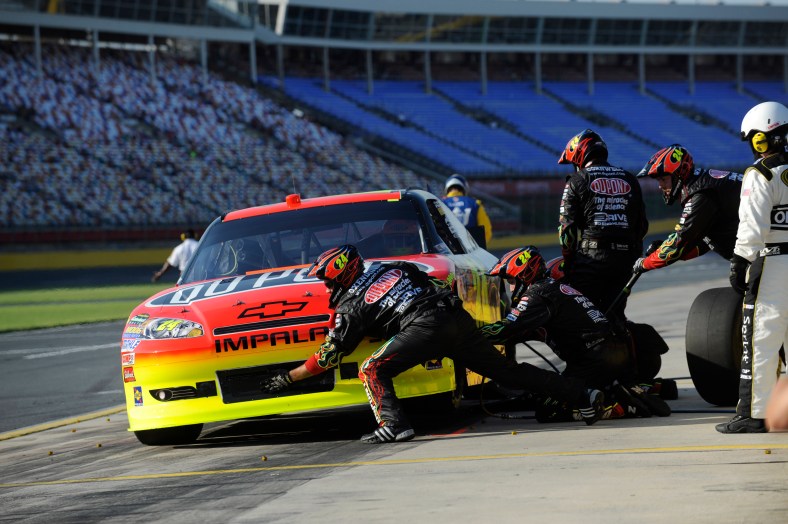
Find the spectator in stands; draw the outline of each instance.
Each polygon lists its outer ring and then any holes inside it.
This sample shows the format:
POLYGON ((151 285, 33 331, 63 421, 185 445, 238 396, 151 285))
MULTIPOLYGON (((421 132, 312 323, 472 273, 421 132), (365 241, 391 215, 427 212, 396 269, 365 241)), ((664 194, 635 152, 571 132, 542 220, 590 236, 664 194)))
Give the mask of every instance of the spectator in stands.
POLYGON ((171 268, 176 266, 181 273, 186 267, 192 256, 197 249, 198 243, 195 237, 195 232, 191 229, 181 233, 181 243, 175 247, 170 255, 164 263, 160 270, 153 273, 152 282, 156 282, 171 268))
POLYGON ((741 188, 742 174, 727 171, 696 169, 693 159, 688 150, 677 143, 657 151, 638 174, 637 178, 648 177, 658 181, 666 205, 672 205, 679 196, 683 207, 682 214, 674 232, 665 240, 652 243, 644 257, 637 260, 634 267, 635 272, 644 272, 668 266, 679 260, 689 260, 712 250, 729 261, 732 256, 739 222, 738 211, 741 188))
POLYGON ((448 178, 445 184, 444 191, 445 195, 443 200, 461 222, 472 232, 474 228, 483 227, 485 243, 489 243, 493 235, 491 222, 481 201, 469 196, 469 185, 466 179, 462 175, 455 174, 448 178))
POLYGON ((642 252, 642 244, 648 225, 642 193, 637 178, 626 170, 609 165, 607 145, 597 133, 589 128, 570 139, 558 161, 559 164, 573 164, 575 172, 567 177, 560 206, 559 239, 564 260, 564 271, 571 285, 583 293, 613 321, 622 324, 625 320, 626 296, 621 297, 611 312, 611 308, 630 277, 633 265, 642 252))

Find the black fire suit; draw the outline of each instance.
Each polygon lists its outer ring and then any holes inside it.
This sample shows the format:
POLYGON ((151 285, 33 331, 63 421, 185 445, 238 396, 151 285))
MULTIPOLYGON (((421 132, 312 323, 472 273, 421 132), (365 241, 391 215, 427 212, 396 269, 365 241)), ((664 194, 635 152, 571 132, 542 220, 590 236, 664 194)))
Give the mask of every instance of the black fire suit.
POLYGON ((614 314, 616 320, 623 322, 626 297, 618 303, 614 311, 608 312, 611 305, 631 276, 633 265, 642 252, 642 240, 649 229, 641 189, 637 178, 629 172, 605 163, 582 168, 568 177, 563 193, 560 209, 559 238, 565 263, 564 270, 571 285, 582 292, 609 317, 614 314))
POLYGON ((582 380, 569 378, 525 363, 516 364, 509 360, 481 335, 471 315, 462 308, 461 301, 443 282, 432 279, 414 265, 406 262, 373 263, 337 301, 333 327, 318 352, 306 362, 307 370, 315 374, 337 365, 343 356, 353 351, 366 335, 387 340, 382 346, 363 362, 359 373, 374 413, 380 425, 399 427, 408 425, 393 386, 393 378, 412 367, 430 360, 449 357, 456 363, 511 388, 524 389, 553 396, 579 405, 587 395, 582 380))
POLYGON ((711 250, 728 260, 732 257, 739 223, 738 211, 743 174, 726 171, 697 169, 686 182, 682 192, 682 215, 672 234, 666 239, 658 249, 645 258, 642 268, 649 270, 661 268, 680 260, 688 260, 704 254, 711 250))
POLYGON ((613 335, 609 322, 588 298, 570 286, 547 277, 532 284, 517 297, 512 298, 513 308, 504 320, 481 327, 481 332, 491 341, 499 344, 537 339, 546 343, 566 364, 564 376, 580 378, 593 388, 602 389, 617 379, 628 383, 634 377, 634 362, 630 356, 627 344, 613 335))

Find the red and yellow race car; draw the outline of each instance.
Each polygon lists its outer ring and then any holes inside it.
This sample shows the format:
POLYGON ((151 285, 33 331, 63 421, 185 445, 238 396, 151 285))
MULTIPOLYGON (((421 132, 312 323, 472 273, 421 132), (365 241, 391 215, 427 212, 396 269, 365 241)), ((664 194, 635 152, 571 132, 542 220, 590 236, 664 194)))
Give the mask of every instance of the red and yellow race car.
MULTIPOLYGON (((432 275, 451 282, 470 313, 481 323, 500 319, 502 293, 499 280, 485 274, 497 259, 481 247, 438 197, 422 190, 396 190, 331 196, 301 200, 298 195, 289 195, 284 202, 230 212, 216 219, 205 231, 197 250, 175 287, 158 293, 132 311, 121 338, 121 363, 130 429, 144 445, 191 443, 198 438, 204 423, 368 405, 358 374, 358 365, 384 342, 367 339, 333 371, 296 384, 286 395, 273 396, 261 391, 259 381, 273 369, 292 367, 304 362, 324 340, 330 320, 327 291, 321 281, 307 277, 308 268, 321 252, 341 244, 355 244, 365 260, 398 259, 413 262, 432 275)), ((457 407, 463 386, 478 384, 482 377, 456 368, 449 358, 412 368, 394 379, 399 398, 427 397, 445 400, 446 408, 457 407)))

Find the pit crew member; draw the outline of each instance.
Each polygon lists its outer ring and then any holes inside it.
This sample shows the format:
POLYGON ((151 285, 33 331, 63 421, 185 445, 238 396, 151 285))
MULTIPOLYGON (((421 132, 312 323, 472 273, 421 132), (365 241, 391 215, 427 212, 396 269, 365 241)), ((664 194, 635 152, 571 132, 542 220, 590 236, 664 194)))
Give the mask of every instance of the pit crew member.
POLYGON ((289 371, 281 370, 262 382, 263 391, 274 392, 284 390, 294 381, 301 380, 323 372, 339 364, 343 356, 352 352, 365 336, 379 337, 388 341, 362 363, 359 373, 379 426, 374 432, 364 435, 361 440, 367 443, 382 443, 410 440, 415 436, 392 386, 394 377, 414 366, 429 360, 448 356, 466 367, 505 386, 536 391, 574 403, 580 410, 586 423, 591 425, 602 416, 604 396, 600 391, 586 388, 581 380, 567 377, 527 364, 517 364, 510 361, 478 332, 475 321, 462 307, 461 300, 442 282, 432 278, 408 262, 373 263, 365 270, 363 260, 354 245, 344 245, 329 250, 320 255, 308 274, 321 279, 331 292, 329 307, 335 311, 333 328, 316 353, 300 366, 289 371))
POLYGON ((567 177, 560 206, 559 240, 564 258, 564 271, 571 285, 583 293, 613 321, 625 322, 626 297, 616 302, 616 298, 627 283, 634 263, 643 251, 642 242, 648 228, 645 207, 639 183, 635 176, 620 167, 611 166, 608 162, 608 149, 603 139, 591 129, 586 129, 569 140, 559 160, 558 164, 573 164, 575 172, 567 177))
POLYGON ((637 260, 633 270, 640 273, 668 266, 679 260, 689 260, 713 250, 728 261, 732 256, 739 222, 738 211, 742 174, 728 171, 696 168, 690 152, 679 144, 674 144, 656 152, 637 175, 638 178, 648 177, 657 181, 666 205, 672 205, 679 197, 683 208, 681 217, 673 232, 665 240, 652 243, 644 257, 637 260))
MULTIPOLYGON (((623 407, 617 416, 623 416, 628 412, 641 416, 670 415, 670 407, 657 396, 647 394, 635 384, 636 363, 625 338, 615 334, 607 319, 586 296, 573 288, 550 277, 544 258, 534 245, 515 249, 505 254, 491 270, 490 275, 499 277, 512 285, 512 309, 505 319, 483 326, 480 330, 487 339, 498 344, 514 343, 537 339, 547 344, 566 365, 563 376, 579 378, 592 387, 605 390, 610 399, 616 398, 623 407)), ((537 418, 565 418, 572 410, 555 410, 556 403, 549 399, 536 407, 537 418)))
POLYGON ((748 142, 756 162, 745 170, 739 209, 739 223, 731 266, 731 284, 737 290, 745 289, 742 334, 743 348, 738 402, 735 416, 729 421, 716 426, 717 431, 724 433, 755 433, 768 431, 765 424, 767 402, 781 369, 780 350, 788 345, 788 297, 785 284, 788 280, 788 153, 786 146, 788 139, 788 108, 779 102, 768 101, 755 106, 742 118, 741 139, 748 142))

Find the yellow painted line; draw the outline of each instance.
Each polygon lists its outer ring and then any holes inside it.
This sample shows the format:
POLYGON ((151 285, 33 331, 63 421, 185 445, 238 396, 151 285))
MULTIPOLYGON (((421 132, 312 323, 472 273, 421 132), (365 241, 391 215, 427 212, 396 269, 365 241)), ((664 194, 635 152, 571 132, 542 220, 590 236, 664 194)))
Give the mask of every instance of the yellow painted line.
POLYGON ((344 468, 366 466, 383 466, 448 462, 495 460, 518 458, 530 458, 576 456, 597 456, 608 455, 674 453, 727 451, 758 451, 778 449, 788 449, 788 444, 755 444, 749 445, 683 446, 670 447, 617 449, 606 450, 564 451, 461 456, 349 462, 260 467, 153 474, 54 480, 50 481, 37 481, 0 484, 0 488, 11 488, 31 486, 56 485, 137 480, 145 480, 218 475, 229 475, 243 473, 331 468, 344 468))
POLYGON ((126 405, 121 405, 110 408, 88 413, 78 416, 27 427, 3 433, 0 433, 0 441, 7 440, 55 428, 78 423, 89 420, 119 413, 126 410, 126 405))

